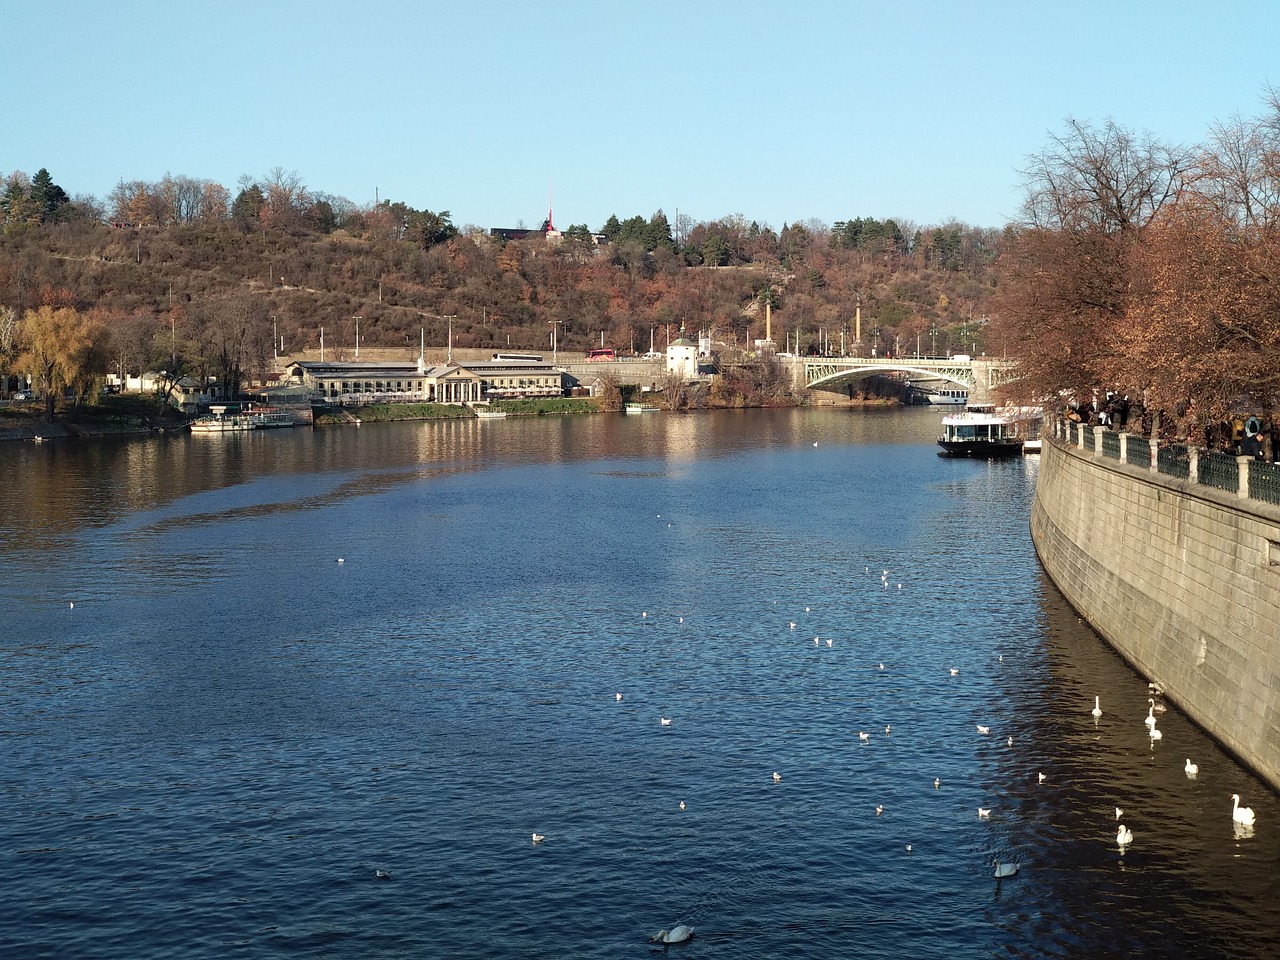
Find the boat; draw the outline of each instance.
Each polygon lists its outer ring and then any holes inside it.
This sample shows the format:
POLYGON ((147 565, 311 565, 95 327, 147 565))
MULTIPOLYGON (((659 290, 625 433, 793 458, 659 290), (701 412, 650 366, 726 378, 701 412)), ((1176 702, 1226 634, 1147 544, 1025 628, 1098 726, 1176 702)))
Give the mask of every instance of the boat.
POLYGON ((635 402, 631 402, 624 405, 624 414, 639 414, 656 412, 660 411, 658 407, 635 402))
POLYGON ((288 412, 277 408, 261 406, 251 406, 245 408, 232 404, 210 405, 210 413, 194 421, 190 426, 191 431, 196 434, 235 433, 254 430, 293 427, 295 423, 293 416, 288 412))
POLYGON ((486 420, 490 420, 503 419, 507 417, 507 411, 502 410, 474 408, 474 412, 477 419, 486 420))
POLYGON ((912 386, 929 405, 961 406, 966 404, 968 399, 968 391, 962 388, 924 388, 912 386))
POLYGON ((941 447, 940 456, 990 459, 1017 456, 1023 454, 1024 440, 1019 419, 991 404, 968 404, 964 411, 946 415, 942 421, 943 433, 938 442, 941 447))

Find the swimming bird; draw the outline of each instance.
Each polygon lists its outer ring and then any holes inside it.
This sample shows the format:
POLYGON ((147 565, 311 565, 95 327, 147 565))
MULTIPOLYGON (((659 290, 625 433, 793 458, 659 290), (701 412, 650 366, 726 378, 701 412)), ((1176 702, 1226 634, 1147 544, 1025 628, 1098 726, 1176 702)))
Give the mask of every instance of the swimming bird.
POLYGON ((686 810, 686 804, 683 800, 679 802, 679 808, 682 812, 686 810))
POLYGON ((886 725, 885 730, 885 734, 888 735, 891 733, 891 725, 886 725))
POLYGON ((833 645, 833 638, 827 638, 826 640, 826 644, 829 648, 834 646, 833 645))
POLYGON ((789 621, 789 626, 791 630, 795 630, 797 625, 795 621, 789 621))
POLYGON ((1100 708, 1100 697, 1095 696, 1095 706, 1091 712, 1094 719, 1102 717, 1102 712, 1100 708))
POLYGON ((986 735, 990 733, 990 727, 978 724, 976 726, 979 734, 986 735))
POLYGON ((869 741, 869 734, 861 730, 858 735, 860 740, 864 742, 869 741))
POLYGON ((1013 745, 1013 738, 1011 735, 1007 737, 1007 746, 1012 747, 1013 745))
POLYGON ((935 777, 934 784, 935 789, 939 789, 940 787, 940 778, 935 777))
POLYGON ((775 771, 772 775, 772 778, 775 783, 780 782, 782 778, 779 772, 775 771))
POLYGON ((532 843, 536 844, 540 843, 546 839, 545 835, 540 834, 536 832, 532 832, 532 843))
POLYGON ((1017 874, 1019 869, 1019 864, 1015 863, 1003 863, 997 859, 994 862, 994 871, 993 875, 996 879, 1011 877, 1017 874))
POLYGON ((815 636, 814 641, 815 646, 821 645, 820 644, 820 638, 817 636, 815 636))
POLYGON ((345 558, 341 557, 337 557, 337 564, 341 564, 345 563, 345 558))
POLYGON ((1149 729, 1149 736, 1153 742, 1162 739, 1163 733, 1153 723, 1149 729))
POLYGON ((989 818, 991 812, 991 808, 987 808, 977 807, 977 814, 978 818, 983 819, 989 818))
POLYGON ((877 805, 875 809, 876 811, 876 815, 879 816, 883 813, 884 808, 883 805, 877 805))
POLYGON ((1042 772, 1038 772, 1038 783, 1043 783, 1047 779, 1047 775, 1042 772))
POLYGON ((805 607, 805 612, 807 613, 811 611, 811 608, 808 606, 805 607))
POLYGON ((1115 818, 1118 822, 1123 814, 1123 810, 1117 806, 1113 809, 1115 809, 1115 818))
POLYGON ((660 725, 665 726, 670 726, 672 722, 670 718, 660 717, 660 725))
POLYGON ((1156 719, 1154 715, 1154 699, 1149 698, 1149 712, 1144 721, 1148 727, 1154 727, 1156 723, 1156 719))
POLYGON ((643 611, 642 614, 642 619, 648 618, 647 617, 647 611, 643 611))
POLYGON ((908 843, 905 848, 907 853, 911 853, 912 851, 912 845, 908 843))
POLYGON ((817 441, 816 441, 812 444, 815 449, 819 445, 817 441))
POLYGON ((74 602, 69 602, 69 609, 74 609, 74 602))
POLYGON ((1248 807, 1242 807, 1239 805, 1240 799, 1238 794, 1233 794, 1233 821, 1240 824, 1248 826, 1255 824, 1255 815, 1253 809, 1248 807))
POLYGON ((381 869, 376 869, 374 874, 375 878, 382 880, 387 880, 391 879, 391 874, 381 869))
POLYGON ((623 697, 623 693, 619 692, 615 694, 615 700, 618 701, 622 701, 623 697))
POLYGON ((885 670, 885 666, 882 661, 878 667, 880 671, 884 671, 885 670))
POLYGON ((665 929, 661 930, 648 940, 651 943, 677 943, 689 940, 694 935, 694 927, 682 924, 674 927, 669 931, 665 929))
POLYGON ((1133 834, 1131 830, 1127 828, 1124 824, 1120 824, 1116 836, 1116 841, 1119 846, 1123 847, 1129 844, 1133 841, 1133 834))
POLYGON ((1198 773, 1198 765, 1194 764, 1188 757, 1184 767, 1184 772, 1188 778, 1195 778, 1198 773))
POLYGON ((957 676, 960 672, 958 668, 950 668, 950 676, 957 676))

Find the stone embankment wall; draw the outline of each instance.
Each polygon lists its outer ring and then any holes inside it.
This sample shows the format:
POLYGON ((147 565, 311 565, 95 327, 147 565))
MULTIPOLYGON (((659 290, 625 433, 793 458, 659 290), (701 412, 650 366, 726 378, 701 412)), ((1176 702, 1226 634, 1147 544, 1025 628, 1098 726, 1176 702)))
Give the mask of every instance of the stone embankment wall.
POLYGON ((1032 541, 1048 574, 1071 604, 1138 672, 1163 686, 1165 696, 1270 785, 1280 791, 1280 508, 1142 469, 1046 436, 1031 517, 1032 541))

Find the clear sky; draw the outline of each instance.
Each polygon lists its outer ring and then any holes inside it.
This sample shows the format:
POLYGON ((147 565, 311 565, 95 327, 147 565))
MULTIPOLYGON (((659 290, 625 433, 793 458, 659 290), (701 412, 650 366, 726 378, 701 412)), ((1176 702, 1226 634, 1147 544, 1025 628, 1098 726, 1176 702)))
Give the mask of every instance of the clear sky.
POLYGON ((1203 143, 1213 123, 1262 114, 1265 87, 1280 84, 1280 0, 1064 0, 703 2, 699 0, 467 0, 445 4, 423 0, 10 0, 5 4, 0 174, 46 168, 67 193, 105 197, 120 180, 158 181, 167 173, 217 181, 235 193, 240 176, 263 177, 275 167, 297 173, 310 188, 370 206, 376 196, 450 214, 457 226, 539 226, 552 193, 557 227, 677 211, 699 221, 737 214, 764 224, 892 217, 924 227, 955 219, 977 226, 999 226, 1017 217, 1023 193, 1019 171, 1071 117, 1099 124, 1108 119, 1175 144, 1203 143))

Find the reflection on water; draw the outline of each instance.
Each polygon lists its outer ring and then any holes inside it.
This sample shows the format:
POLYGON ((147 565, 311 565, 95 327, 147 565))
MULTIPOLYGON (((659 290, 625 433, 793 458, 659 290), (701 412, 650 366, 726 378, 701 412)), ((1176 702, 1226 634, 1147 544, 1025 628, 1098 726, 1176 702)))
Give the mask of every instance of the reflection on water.
POLYGON ((3 638, 0 642, 0 858, 0 954, 61 956, 394 955, 418 956, 639 955, 657 928, 692 922, 700 957, 1272 957, 1280 950, 1280 803, 1171 707, 1160 715, 1161 742, 1146 735, 1147 686, 1077 618, 1037 568, 1026 528, 1038 461, 960 462, 936 457, 937 411, 792 410, 412 423, 213 437, 0 448, 3 638), (1232 792, 1259 812, 1253 829, 1232 826, 1232 792), (1017 877, 995 880, 994 860, 1021 865, 1017 877), (1116 806, 1135 839, 1118 850, 1116 806))

